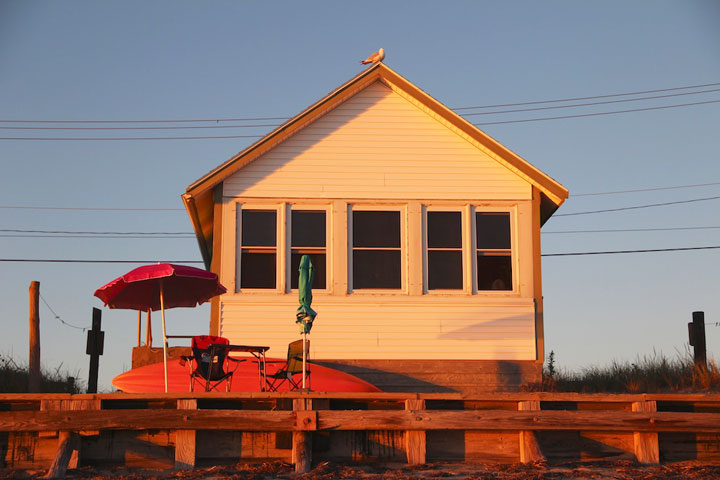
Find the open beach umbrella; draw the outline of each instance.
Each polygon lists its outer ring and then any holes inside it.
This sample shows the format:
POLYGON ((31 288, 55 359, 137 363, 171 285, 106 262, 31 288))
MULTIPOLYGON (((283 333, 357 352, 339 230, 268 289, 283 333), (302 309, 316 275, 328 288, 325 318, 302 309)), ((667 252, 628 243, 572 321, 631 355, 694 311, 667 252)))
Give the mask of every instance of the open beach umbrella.
POLYGON ((163 339, 163 346, 165 373, 165 391, 167 392, 168 383, 167 374, 167 341, 164 310, 168 308, 183 307, 194 307, 226 292, 226 288, 220 284, 215 273, 190 266, 160 263, 136 268, 96 290, 93 294, 100 299, 110 308, 161 311, 163 339))
POLYGON ((303 255, 300 262, 298 288, 300 305, 296 314, 296 321, 300 326, 300 330, 303 335, 303 364, 302 387, 305 388, 306 366, 307 353, 306 348, 307 343, 306 338, 312 327, 315 318, 318 314, 311 308, 312 298, 312 287, 314 275, 314 271, 312 263, 308 255, 303 255))

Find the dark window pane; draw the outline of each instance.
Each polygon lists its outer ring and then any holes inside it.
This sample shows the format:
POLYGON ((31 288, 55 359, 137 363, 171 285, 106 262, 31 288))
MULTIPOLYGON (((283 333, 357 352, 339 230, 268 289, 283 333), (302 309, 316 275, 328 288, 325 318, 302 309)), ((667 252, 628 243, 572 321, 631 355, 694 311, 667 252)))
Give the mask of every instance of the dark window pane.
POLYGON ((507 255, 485 255, 478 252, 477 259, 477 272, 478 290, 512 290, 512 277, 511 256, 507 255))
POLYGON ((355 211, 353 214, 353 247, 400 247, 400 212, 396 211, 355 211))
POLYGON ((463 289, 462 251, 428 251, 428 289, 463 289))
POLYGON ((292 227, 291 240, 293 247, 324 247, 326 244, 326 223, 324 211, 292 211, 292 218, 291 223, 292 227))
POLYGON ((276 288, 276 254, 272 252, 265 253, 247 252, 243 250, 241 253, 241 265, 240 288, 255 288, 272 289, 276 288))
POLYGON ((476 213, 476 221, 477 249, 507 249, 511 248, 510 235, 510 217, 509 213, 481 212, 476 213))
POLYGON ((401 255, 399 251, 354 250, 353 255, 353 289, 377 288, 382 289, 397 289, 401 288, 401 255))
POLYGON ((462 248, 462 243, 461 212, 436 212, 427 212, 427 225, 428 247, 433 248, 462 248))
MULTIPOLYGON (((312 289, 326 289, 326 257, 325 253, 315 253, 313 254, 308 254, 312 263, 314 275, 312 289)), ((294 252, 291 255, 291 289, 297 289, 299 284, 299 267, 302 254, 294 252)))
POLYGON ((242 235, 242 246, 276 246, 276 218, 277 212, 273 210, 242 210, 242 223, 241 227, 242 235))

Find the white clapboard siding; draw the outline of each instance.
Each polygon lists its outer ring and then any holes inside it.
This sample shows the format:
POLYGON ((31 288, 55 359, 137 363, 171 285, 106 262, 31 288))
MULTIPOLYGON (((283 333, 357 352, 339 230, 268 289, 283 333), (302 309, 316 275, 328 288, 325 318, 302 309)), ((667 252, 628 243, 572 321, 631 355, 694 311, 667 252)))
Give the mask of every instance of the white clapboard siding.
MULTIPOLYGON (((312 304, 319 313, 311 333, 311 358, 320 359, 439 359, 478 360, 535 360, 535 334, 534 305, 532 300, 516 301, 484 305, 480 303, 411 304, 317 303, 312 304)), ((228 297, 221 305, 221 334, 237 344, 266 345, 271 347, 268 357, 284 357, 288 343, 300 337, 298 326, 294 323, 295 305, 284 302, 246 302, 228 297)))
POLYGON ((526 200, 531 198, 531 185, 435 119, 381 83, 377 81, 238 171, 224 181, 224 195, 232 197, 288 198, 307 197, 311 191, 314 198, 400 199, 427 199, 526 200))

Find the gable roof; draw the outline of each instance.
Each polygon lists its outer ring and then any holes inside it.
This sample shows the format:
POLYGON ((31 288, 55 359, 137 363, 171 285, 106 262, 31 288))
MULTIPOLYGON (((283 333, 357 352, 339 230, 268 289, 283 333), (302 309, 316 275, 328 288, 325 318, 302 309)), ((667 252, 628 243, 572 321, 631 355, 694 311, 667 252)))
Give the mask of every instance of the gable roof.
POLYGON ((375 82, 379 81, 453 131, 538 189, 541 194, 542 224, 546 221, 568 196, 567 189, 439 102, 384 64, 376 63, 243 150, 190 185, 182 197, 196 233, 203 258, 208 268, 212 257, 214 204, 221 202, 221 186, 223 181, 248 164, 354 95, 375 82))

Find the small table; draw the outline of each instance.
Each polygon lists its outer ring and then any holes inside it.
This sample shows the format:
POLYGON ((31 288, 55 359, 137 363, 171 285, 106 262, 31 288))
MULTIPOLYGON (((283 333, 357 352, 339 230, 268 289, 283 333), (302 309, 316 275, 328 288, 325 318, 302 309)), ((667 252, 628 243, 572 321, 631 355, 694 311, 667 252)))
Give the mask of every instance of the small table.
POLYGON ((211 344, 207 347, 212 358, 220 352, 224 350, 226 352, 245 352, 250 354, 257 359, 258 365, 258 373, 259 377, 260 391, 265 391, 266 379, 266 361, 265 352, 271 347, 267 346, 253 346, 245 345, 223 344, 211 344))

